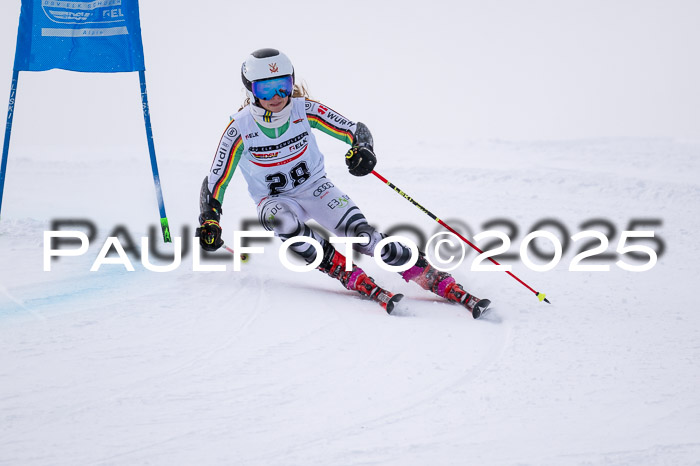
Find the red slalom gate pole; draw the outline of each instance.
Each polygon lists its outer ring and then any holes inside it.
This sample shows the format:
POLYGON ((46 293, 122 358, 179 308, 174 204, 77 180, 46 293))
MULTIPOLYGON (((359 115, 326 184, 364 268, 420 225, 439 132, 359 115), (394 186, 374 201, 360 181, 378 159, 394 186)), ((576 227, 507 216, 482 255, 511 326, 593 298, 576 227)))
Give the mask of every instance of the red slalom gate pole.
MULTIPOLYGON (((375 176, 423 212, 448 230, 481 254, 483 254, 483 251, 427 209, 421 205, 410 196, 385 178, 377 172, 373 170, 372 173, 375 176)), ((551 304, 544 293, 538 292, 510 271, 504 271, 509 275, 537 296, 538 299, 551 304)), ((501 265, 501 264, 489 256, 488 258, 491 262, 497 265, 501 265)))

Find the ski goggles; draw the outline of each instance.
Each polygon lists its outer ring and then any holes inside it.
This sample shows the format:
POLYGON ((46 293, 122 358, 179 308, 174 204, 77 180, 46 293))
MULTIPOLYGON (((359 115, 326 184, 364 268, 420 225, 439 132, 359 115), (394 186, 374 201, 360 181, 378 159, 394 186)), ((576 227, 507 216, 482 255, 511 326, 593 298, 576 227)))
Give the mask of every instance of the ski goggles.
POLYGON ((267 100, 271 99, 276 95, 284 98, 292 94, 293 86, 293 80, 292 76, 282 76, 284 77, 274 78, 252 82, 252 92, 255 97, 262 100, 267 100))

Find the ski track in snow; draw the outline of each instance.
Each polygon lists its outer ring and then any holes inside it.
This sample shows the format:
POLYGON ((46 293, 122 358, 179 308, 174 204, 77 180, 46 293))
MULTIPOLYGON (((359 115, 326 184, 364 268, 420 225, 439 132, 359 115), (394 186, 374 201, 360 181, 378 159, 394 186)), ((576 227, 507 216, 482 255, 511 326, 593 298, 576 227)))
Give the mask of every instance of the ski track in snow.
MULTIPOLYGON (((506 328, 490 346, 486 348, 486 356, 475 366, 466 370, 463 374, 455 374, 456 379, 441 383, 418 392, 414 392, 402 400, 391 400, 398 406, 389 411, 368 413, 360 420, 345 426, 341 429, 326 431, 323 439, 303 443, 278 451, 271 455, 267 454, 263 456, 251 458, 252 463, 261 463, 271 462, 270 458, 284 458, 282 463, 291 461, 295 463, 303 463, 310 451, 320 450, 325 443, 342 441, 359 430, 369 428, 374 425, 388 426, 410 420, 423 410, 425 405, 454 388, 472 385, 480 375, 498 360, 506 346, 510 329, 506 328)), ((343 455, 334 461, 355 464, 355 459, 343 455)), ((366 464, 363 459, 356 464, 366 464)))
MULTIPOLYGON (((551 143, 474 143, 466 146, 467 158, 455 160, 451 171, 402 162, 421 159, 421 149, 397 149, 403 160, 384 159, 380 172, 438 215, 464 220, 476 233, 484 222, 499 217, 511 218, 522 228, 514 248, 530 226, 544 217, 559 218, 574 235, 583 221, 602 216, 623 230, 630 218, 650 217, 664 220, 657 232, 668 248, 653 270, 635 275, 612 266, 609 273, 573 273, 566 270, 579 245, 572 245, 554 272, 536 273, 516 262, 513 272, 548 295, 553 305, 542 304, 505 273, 470 273, 466 264, 454 274, 470 290, 493 301, 493 312, 481 321, 378 268, 366 257, 359 263, 386 288, 407 295, 392 316, 317 273, 295 274, 280 267, 272 243, 238 272, 192 272, 189 256, 177 271, 163 274, 148 272, 135 260, 136 273, 111 264, 94 273, 88 271, 104 238, 120 217, 136 237, 152 222, 154 206, 139 204, 145 192, 108 187, 106 196, 122 196, 114 212, 103 212, 79 203, 80 211, 71 211, 64 200, 47 198, 28 219, 17 208, 23 172, 44 179, 62 173, 62 184, 80 181, 88 192, 112 180, 81 179, 95 164, 87 161, 64 173, 58 164, 39 165, 31 156, 20 158, 8 183, 0 236, 0 464, 84 464, 242 464, 246 465, 601 464, 697 464, 700 400, 697 395, 700 322, 692 304, 688 278, 697 274, 698 250, 693 233, 699 226, 698 145, 671 141, 600 140, 551 143), (52 272, 42 272, 42 234, 51 218, 94 218, 101 230, 86 256, 56 260, 52 272), (120 212, 126 204, 133 212, 125 218, 120 212)), ((355 181, 344 173, 343 160, 328 159, 328 172, 382 229, 392 218, 411 220, 430 233, 436 226, 399 196, 372 180, 355 181)), ((165 159, 162 179, 182 179, 184 186, 167 194, 173 231, 195 218, 200 161, 165 159)), ((243 206, 228 210, 223 226, 228 233, 253 210, 243 206)), ((247 195, 236 178, 226 196, 233 200, 247 195)), ((113 180, 128 176, 130 167, 115 165, 113 180)))

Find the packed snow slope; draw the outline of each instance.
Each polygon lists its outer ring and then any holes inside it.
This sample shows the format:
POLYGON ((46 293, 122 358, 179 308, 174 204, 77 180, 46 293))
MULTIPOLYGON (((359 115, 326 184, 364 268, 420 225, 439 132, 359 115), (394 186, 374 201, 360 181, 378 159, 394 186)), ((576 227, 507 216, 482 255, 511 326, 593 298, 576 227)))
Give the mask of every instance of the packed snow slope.
MULTIPOLYGON (((494 309, 488 318, 478 320, 364 259, 360 262, 383 286, 406 295, 401 307, 389 317, 375 303, 364 301, 317 272, 295 273, 280 266, 275 242, 235 273, 228 259, 226 272, 193 272, 191 251, 177 270, 165 273, 150 272, 134 257, 134 273, 111 263, 89 271, 109 233, 119 222, 138 240, 154 222, 146 161, 128 155, 97 160, 72 154, 70 163, 29 150, 18 150, 8 188, 8 214, 1 224, 0 367, 1 464, 693 464, 700 455, 697 433, 700 426, 698 317, 693 297, 697 265, 698 145, 664 140, 602 140, 552 143, 466 143, 460 153, 436 150, 428 166, 421 149, 384 150, 378 169, 429 208, 479 230, 483 222, 507 217, 525 230, 544 217, 555 217, 574 234, 583 222, 602 216, 622 230, 631 218, 659 218, 663 225, 651 227, 667 248, 653 269, 637 273, 620 270, 612 261, 593 258, 592 263, 611 265, 610 272, 569 272, 568 267, 579 245, 573 246, 554 270, 537 273, 514 260, 514 272, 553 300, 549 306, 502 272, 469 272, 469 260, 453 274, 473 293, 493 299, 494 309), (50 272, 42 272, 43 231, 49 229, 48 218, 91 218, 100 228, 86 255, 56 259, 50 272), (26 191, 21 187, 29 177, 43 189, 26 191), (109 177, 95 176, 109 166, 109 177)), ((432 221, 372 177, 354 179, 344 172, 342 153, 330 153, 328 171, 381 229, 405 219, 432 234, 432 221)), ((208 164, 206 154, 164 157, 162 168, 173 225, 194 225, 200 176, 208 164)), ((237 174, 223 225, 226 232, 239 228, 239 221, 254 214, 237 174)), ((618 238, 610 238, 612 253, 618 238)))
MULTIPOLYGON (((695 292, 700 254, 696 233, 700 227, 700 156, 698 88, 696 6, 691 2, 619 2, 500 2, 484 8, 470 2, 390 5, 362 2, 341 12, 329 3, 301 2, 294 33, 273 23, 261 43, 261 18, 271 21, 292 6, 278 1, 241 6, 234 2, 205 2, 197 16, 180 0, 163 9, 161 2, 142 2, 141 12, 155 140, 165 204, 173 235, 183 237, 183 262, 171 272, 151 272, 140 262, 141 237, 149 237, 160 255, 174 254, 174 246, 162 244, 136 76, 21 72, 0 225, 0 465, 150 464, 323 465, 690 465, 700 459, 700 319, 695 292), (358 263, 383 286, 407 296, 391 316, 318 272, 294 273, 280 265, 277 241, 255 244, 265 248, 235 273, 228 252, 214 255, 224 272, 194 270, 192 235, 197 222, 199 189, 222 131, 242 99, 238 75, 245 53, 268 45, 286 50, 316 99, 373 129, 379 173, 468 237, 493 228, 509 235, 512 272, 552 301, 547 304, 503 272, 472 272, 473 251, 453 274, 471 293, 492 299, 493 311, 480 321, 361 256, 358 263), (549 271, 537 272, 518 258, 523 238, 536 229, 550 231, 565 247, 560 262, 549 271), (91 243, 84 255, 54 259, 44 272, 45 232, 56 228, 89 232, 91 243), (659 261, 647 272, 624 271, 616 261, 639 266, 649 261, 618 252, 625 230, 653 230, 655 237, 629 242, 655 250, 659 261), (571 237, 585 230, 598 230, 609 239, 604 251, 581 264, 608 266, 610 271, 569 271, 576 255, 600 243, 571 237), (134 270, 108 263, 90 271, 109 235, 118 237, 134 270), (440 80, 435 71, 448 69, 465 81, 440 80)), ((343 144, 317 133, 330 178, 352 197, 375 227, 417 239, 442 230, 436 223, 372 176, 357 179, 346 172, 343 144)), ((254 230, 255 209, 238 172, 227 191, 222 222, 226 242, 233 244, 233 230, 254 230)), ((10 77, 19 1, 0 5, 0 76, 10 77)), ((554 252, 550 242, 538 238, 528 249, 529 258, 542 266, 554 252)))

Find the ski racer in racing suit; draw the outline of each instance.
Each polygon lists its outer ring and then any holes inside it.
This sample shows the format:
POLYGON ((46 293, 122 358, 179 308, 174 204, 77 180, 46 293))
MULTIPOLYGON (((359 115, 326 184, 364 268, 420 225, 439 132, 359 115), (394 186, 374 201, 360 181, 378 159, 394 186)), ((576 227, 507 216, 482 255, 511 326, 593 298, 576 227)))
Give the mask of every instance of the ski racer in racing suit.
MULTIPOLYGON (((395 295, 380 287, 357 265, 346 271, 346 258, 326 239, 322 237, 304 222, 312 218, 335 236, 362 238, 363 242, 352 245, 361 254, 373 255, 376 246, 385 236, 372 227, 354 201, 326 175, 323 155, 318 147, 313 130, 318 130, 352 146, 346 155, 346 165, 353 176, 364 176, 371 173, 376 163, 372 135, 365 124, 352 121, 319 102, 309 99, 304 88, 294 83, 294 70, 287 56, 274 49, 261 49, 252 53, 243 64, 241 73, 248 97, 247 102, 232 118, 222 136, 208 176, 203 183, 200 198, 200 228, 196 229, 202 249, 212 251, 222 247, 220 220, 225 192, 235 170, 240 169, 247 183, 250 196, 256 204, 260 224, 283 241, 296 236, 310 237, 321 245, 324 254, 317 269, 338 280, 347 288, 378 302, 389 312, 403 295, 395 295)), ((439 271, 429 264, 424 254, 420 253, 416 263, 400 274, 407 281, 412 281, 450 301, 462 304, 476 317, 489 305, 488 300, 480 300, 466 292, 448 273, 439 271)), ((406 265, 411 259, 411 250, 399 242, 389 242, 379 252, 384 263, 394 266, 406 265)), ((317 259, 317 250, 311 243, 297 242, 289 248, 310 264, 317 259)))

